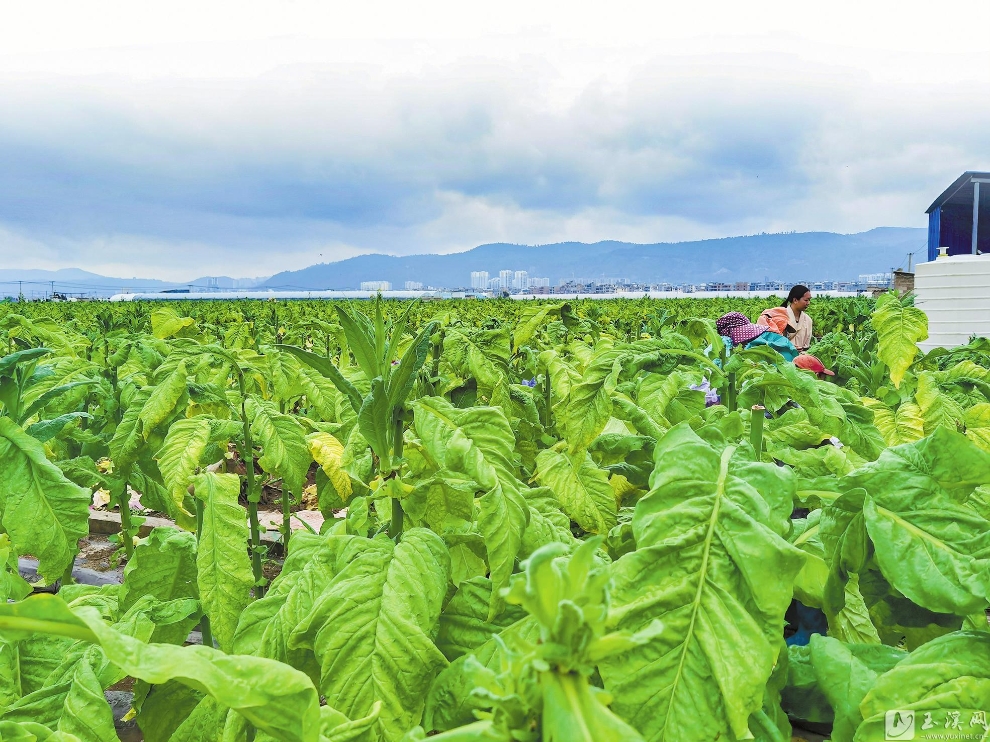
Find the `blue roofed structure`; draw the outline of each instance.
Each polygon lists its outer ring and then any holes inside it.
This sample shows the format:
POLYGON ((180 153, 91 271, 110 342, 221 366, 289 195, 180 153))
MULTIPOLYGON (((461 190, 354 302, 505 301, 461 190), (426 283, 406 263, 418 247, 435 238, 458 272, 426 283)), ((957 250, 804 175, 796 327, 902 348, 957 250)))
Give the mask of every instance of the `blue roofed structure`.
POLYGON ((990 253, 990 172, 967 171, 954 181, 932 204, 927 211, 929 216, 928 261, 936 260, 939 247, 947 247, 949 255, 990 253))

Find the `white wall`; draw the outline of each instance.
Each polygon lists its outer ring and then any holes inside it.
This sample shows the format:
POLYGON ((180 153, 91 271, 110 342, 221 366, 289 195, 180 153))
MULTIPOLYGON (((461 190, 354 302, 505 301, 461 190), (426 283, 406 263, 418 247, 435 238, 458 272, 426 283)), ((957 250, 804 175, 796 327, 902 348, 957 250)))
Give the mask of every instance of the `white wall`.
POLYGON ((972 335, 990 337, 990 255, 956 255, 917 265, 915 276, 916 306, 925 312, 929 321, 929 339, 918 344, 925 353, 936 347, 949 348, 967 343, 972 335))

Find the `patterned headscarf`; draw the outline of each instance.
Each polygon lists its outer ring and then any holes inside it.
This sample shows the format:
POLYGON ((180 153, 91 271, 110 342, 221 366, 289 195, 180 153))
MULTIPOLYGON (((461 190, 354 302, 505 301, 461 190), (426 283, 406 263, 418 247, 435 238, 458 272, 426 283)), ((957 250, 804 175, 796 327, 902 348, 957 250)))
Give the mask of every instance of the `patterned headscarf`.
POLYGON ((734 345, 747 343, 769 330, 768 326, 751 323, 747 317, 739 312, 730 312, 719 318, 716 323, 716 328, 720 335, 730 337, 734 345))

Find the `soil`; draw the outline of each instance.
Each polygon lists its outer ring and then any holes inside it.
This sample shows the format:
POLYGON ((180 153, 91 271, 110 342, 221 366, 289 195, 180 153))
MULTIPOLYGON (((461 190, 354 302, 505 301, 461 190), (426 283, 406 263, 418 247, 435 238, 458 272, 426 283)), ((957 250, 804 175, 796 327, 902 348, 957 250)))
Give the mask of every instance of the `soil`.
MULTIPOLYGON (((282 480, 269 480, 269 475, 262 471, 255 460, 255 475, 262 482, 259 509, 268 510, 281 510, 282 496, 282 480)), ((232 443, 229 450, 233 457, 227 462, 227 471, 243 475, 247 472, 245 464, 232 443)), ((314 484, 318 465, 313 461, 308 471, 304 483, 304 488, 314 484)), ((304 503, 294 503, 289 506, 291 512, 308 509, 304 503)), ((239 501, 242 505, 247 506, 246 493, 242 491, 239 501)), ((247 486, 242 484, 242 488, 247 486)))
POLYGON ((283 567, 282 562, 273 560, 267 560, 262 563, 262 568, 263 576, 270 582, 280 575, 283 567))
POLYGON ((119 546, 110 541, 107 536, 91 535, 79 541, 80 551, 76 558, 75 566, 102 572, 112 571, 124 565, 123 559, 118 563, 114 560, 113 556, 119 546))
POLYGON ((124 679, 106 689, 110 691, 117 691, 133 693, 133 688, 136 681, 133 677, 125 677, 124 679))

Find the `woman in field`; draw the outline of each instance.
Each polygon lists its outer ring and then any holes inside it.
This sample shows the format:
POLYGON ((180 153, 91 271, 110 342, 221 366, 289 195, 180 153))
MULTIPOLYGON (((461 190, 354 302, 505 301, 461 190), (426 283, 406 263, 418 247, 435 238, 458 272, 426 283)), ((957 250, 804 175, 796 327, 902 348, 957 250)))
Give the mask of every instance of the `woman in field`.
POLYGON ((807 351, 812 341, 812 319, 806 312, 812 298, 811 290, 803 285, 795 285, 790 291, 786 299, 778 309, 770 309, 765 312, 766 318, 761 316, 761 322, 773 326, 769 316, 775 314, 780 314, 783 320, 781 309, 786 310, 786 335, 792 342, 799 352, 803 353, 807 351))

